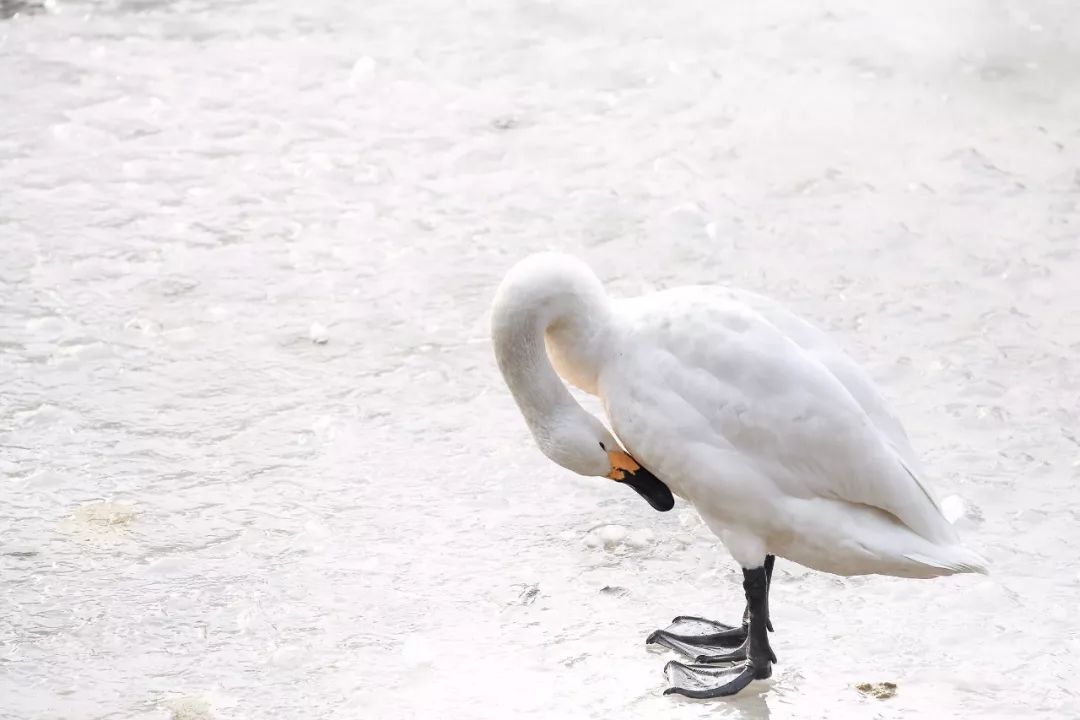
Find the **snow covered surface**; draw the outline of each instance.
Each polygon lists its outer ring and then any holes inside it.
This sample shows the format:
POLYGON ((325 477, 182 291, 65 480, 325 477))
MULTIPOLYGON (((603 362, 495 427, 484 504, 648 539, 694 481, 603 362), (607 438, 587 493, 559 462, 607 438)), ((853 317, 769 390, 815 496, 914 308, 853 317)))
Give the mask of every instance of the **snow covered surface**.
POLYGON ((1007 0, 766 2, 463 0, 54 1, 0 23, 0 718, 461 718, 1056 718, 1080 716, 1080 427, 1080 8, 1069 2, 1007 0), (992 559, 994 575, 926 581, 832 578, 779 562, 772 598, 776 678, 731 701, 700 703, 662 697, 664 656, 644 650, 645 634, 682 612, 736 620, 742 607, 738 571, 686 505, 661 516, 625 488, 568 475, 536 451, 494 367, 486 335, 486 306, 503 271, 526 251, 564 248, 586 258, 619 295, 693 282, 729 282, 773 295, 830 330, 873 372, 895 404, 970 544, 992 559), (896 682, 896 696, 878 701, 857 684, 896 682))

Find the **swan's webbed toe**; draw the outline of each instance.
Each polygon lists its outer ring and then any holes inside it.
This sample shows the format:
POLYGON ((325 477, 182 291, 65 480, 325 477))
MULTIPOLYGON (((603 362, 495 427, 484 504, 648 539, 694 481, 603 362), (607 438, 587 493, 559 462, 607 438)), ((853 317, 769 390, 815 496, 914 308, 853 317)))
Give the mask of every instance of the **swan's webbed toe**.
POLYGON ((758 663, 748 660, 742 663, 721 667, 716 664, 686 664, 676 661, 669 662, 665 667, 665 673, 671 685, 663 694, 679 694, 689 698, 702 699, 730 696, 736 694, 756 679, 764 679, 771 676, 771 663, 758 663))
MULTIPOLYGON (((706 658, 730 654, 730 651, 743 645, 747 639, 748 625, 733 626, 693 616, 680 616, 673 619, 672 624, 662 630, 657 630, 648 636, 645 643, 659 645, 675 651, 698 662, 707 662, 706 658)), ((745 659, 745 653, 738 659, 745 659)))
MULTIPOLYGON (((679 616, 668 629, 654 631, 647 639, 647 643, 660 645, 684 655, 695 663, 712 665, 745 661, 748 657, 749 648, 748 625, 735 628, 696 617, 679 616), (706 623, 712 627, 716 628, 716 632, 693 635, 676 633, 673 629, 686 629, 687 626, 700 627, 706 623)), ((770 646, 766 645, 763 650, 768 653, 768 661, 776 663, 777 659, 770 646)))

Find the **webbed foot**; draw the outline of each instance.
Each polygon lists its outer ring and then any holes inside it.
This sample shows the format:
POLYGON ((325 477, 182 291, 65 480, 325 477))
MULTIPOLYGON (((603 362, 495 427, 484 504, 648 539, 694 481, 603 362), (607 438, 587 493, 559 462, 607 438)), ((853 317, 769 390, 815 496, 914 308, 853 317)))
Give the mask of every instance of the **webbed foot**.
POLYGON ((729 696, 736 694, 755 679, 765 679, 771 676, 771 664, 766 662, 758 666, 753 661, 747 660, 740 663, 723 667, 716 664, 686 664, 676 661, 669 662, 665 667, 665 673, 672 686, 665 690, 664 695, 677 694, 692 698, 703 699, 729 696))
POLYGON ((747 606, 743 625, 735 627, 691 616, 678 616, 669 628, 653 632, 646 641, 670 648, 692 659, 693 663, 669 662, 665 668, 665 673, 671 684, 664 694, 679 694, 693 698, 712 698, 734 695, 754 680, 769 678, 776 659, 769 642, 768 633, 771 628, 767 598, 773 559, 770 555, 762 567, 743 570, 744 578, 743 585, 747 606))

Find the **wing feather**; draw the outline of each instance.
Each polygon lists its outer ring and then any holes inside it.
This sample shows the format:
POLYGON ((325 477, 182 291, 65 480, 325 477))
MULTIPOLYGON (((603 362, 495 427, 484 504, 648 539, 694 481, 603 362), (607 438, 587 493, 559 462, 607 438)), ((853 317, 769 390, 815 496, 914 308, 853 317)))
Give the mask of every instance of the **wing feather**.
POLYGON ((953 543, 957 536, 912 467, 916 459, 902 428, 863 371, 817 330, 790 315, 728 292, 727 296, 697 291, 669 291, 664 303, 650 303, 638 317, 633 332, 642 357, 644 375, 663 379, 666 392, 673 393, 705 423, 684 420, 687 432, 705 434, 695 440, 724 445, 791 496, 828 498, 872 506, 885 511, 931 542, 953 543))

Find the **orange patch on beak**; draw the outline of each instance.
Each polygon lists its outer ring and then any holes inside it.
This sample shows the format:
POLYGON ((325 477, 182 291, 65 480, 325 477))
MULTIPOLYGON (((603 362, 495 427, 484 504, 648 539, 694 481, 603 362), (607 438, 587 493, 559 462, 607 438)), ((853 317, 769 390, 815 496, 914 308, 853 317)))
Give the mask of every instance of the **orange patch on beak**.
POLYGON ((608 452, 612 470, 607 476, 608 478, 619 481, 625 479, 626 473, 634 474, 641 467, 630 455, 623 451, 618 450, 608 452))

